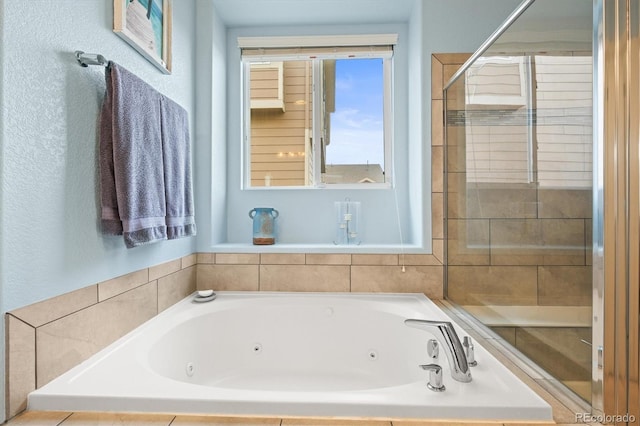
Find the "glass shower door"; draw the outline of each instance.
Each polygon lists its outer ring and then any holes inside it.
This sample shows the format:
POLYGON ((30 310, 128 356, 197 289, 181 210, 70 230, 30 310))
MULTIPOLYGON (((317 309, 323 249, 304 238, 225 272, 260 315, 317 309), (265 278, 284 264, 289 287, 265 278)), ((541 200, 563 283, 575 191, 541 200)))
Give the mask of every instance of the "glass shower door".
POLYGON ((490 328, 519 352, 546 371, 550 380, 561 383, 589 402, 591 398, 591 317, 592 295, 591 238, 592 218, 592 83, 591 0, 535 0, 516 21, 498 35, 482 54, 474 56, 445 88, 445 114, 446 128, 445 157, 446 279, 447 297, 490 328))

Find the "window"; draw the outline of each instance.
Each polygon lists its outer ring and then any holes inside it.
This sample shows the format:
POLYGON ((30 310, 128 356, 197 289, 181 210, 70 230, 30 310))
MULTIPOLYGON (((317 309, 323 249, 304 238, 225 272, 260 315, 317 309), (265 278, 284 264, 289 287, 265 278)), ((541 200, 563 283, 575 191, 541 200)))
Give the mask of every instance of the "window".
POLYGON ((371 187, 389 186, 391 173, 391 78, 393 45, 397 36, 380 35, 351 37, 240 38, 239 43, 242 50, 243 77, 244 187, 336 187, 340 185, 367 185, 371 187))

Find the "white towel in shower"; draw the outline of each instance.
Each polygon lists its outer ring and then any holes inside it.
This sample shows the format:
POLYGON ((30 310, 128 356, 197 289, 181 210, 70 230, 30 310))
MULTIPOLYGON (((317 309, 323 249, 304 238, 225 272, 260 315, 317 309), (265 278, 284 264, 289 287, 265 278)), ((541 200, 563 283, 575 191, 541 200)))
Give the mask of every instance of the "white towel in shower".
POLYGON ((100 158, 101 218, 103 234, 123 235, 126 247, 130 248, 167 239, 167 224, 171 229, 171 238, 195 234, 191 181, 190 152, 186 111, 118 64, 110 62, 106 70, 106 92, 100 119, 100 158), (174 190, 178 186, 181 190, 174 190))

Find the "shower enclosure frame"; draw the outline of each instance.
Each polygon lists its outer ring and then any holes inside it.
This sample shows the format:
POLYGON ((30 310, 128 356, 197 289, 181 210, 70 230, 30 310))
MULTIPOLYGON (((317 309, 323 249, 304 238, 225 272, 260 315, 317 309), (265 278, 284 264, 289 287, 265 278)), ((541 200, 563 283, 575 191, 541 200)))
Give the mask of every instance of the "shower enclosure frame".
MULTIPOLYGON (((593 234, 592 255, 593 294, 592 305, 592 337, 591 400, 592 416, 600 416, 604 413, 619 413, 618 405, 613 396, 608 395, 605 402, 604 387, 612 386, 615 375, 614 362, 605 357, 603 352, 605 323, 611 323, 611 318, 605 316, 605 279, 604 266, 605 262, 604 251, 605 240, 604 207, 604 183, 606 179, 604 175, 604 149, 605 143, 604 125, 606 105, 604 95, 605 77, 610 75, 604 73, 605 59, 604 54, 605 38, 603 34, 605 25, 604 0, 593 0, 593 179, 593 204, 592 208, 593 220, 592 230, 593 234), (607 382, 605 386, 605 375, 607 382)), ((443 90, 444 105, 447 105, 447 91, 491 46, 536 0, 524 0, 505 21, 471 56, 445 84, 443 90)), ((444 275, 445 295, 447 294, 448 272, 448 215, 446 210, 448 193, 448 166, 447 149, 444 149, 444 203, 445 207, 444 222, 444 254, 445 262, 444 275)), ((610 317, 615 310, 615 300, 608 300, 607 311, 610 317)), ((447 114, 444 114, 444 140, 447 141, 447 114)), ((631 0, 639 4, 640 0, 631 0)), ((620 352, 622 348, 617 348, 616 352, 620 352)), ((636 334, 636 348, 638 342, 636 334)), ((618 3, 626 0, 617 0, 618 3)), ((608 3, 607 8, 612 8, 608 3)), ((612 15, 611 10, 607 15, 612 15)))

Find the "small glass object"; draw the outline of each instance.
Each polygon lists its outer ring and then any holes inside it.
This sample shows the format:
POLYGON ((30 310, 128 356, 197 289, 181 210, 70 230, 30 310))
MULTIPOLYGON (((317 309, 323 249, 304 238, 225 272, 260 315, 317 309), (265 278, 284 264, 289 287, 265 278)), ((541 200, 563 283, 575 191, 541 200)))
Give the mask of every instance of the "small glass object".
POLYGON ((334 244, 339 245, 358 245, 361 243, 361 239, 359 229, 361 203, 351 201, 347 198, 344 202, 335 202, 335 211, 337 224, 336 233, 334 244))

